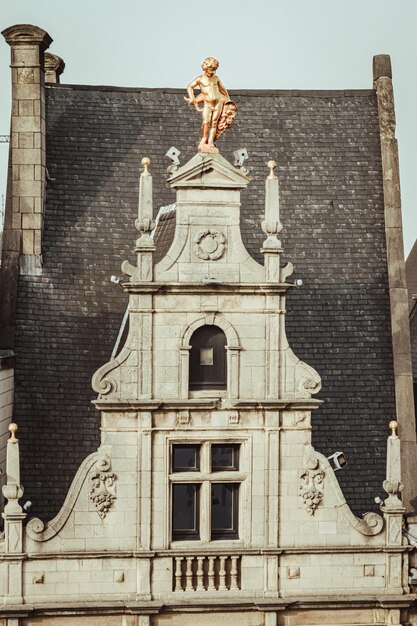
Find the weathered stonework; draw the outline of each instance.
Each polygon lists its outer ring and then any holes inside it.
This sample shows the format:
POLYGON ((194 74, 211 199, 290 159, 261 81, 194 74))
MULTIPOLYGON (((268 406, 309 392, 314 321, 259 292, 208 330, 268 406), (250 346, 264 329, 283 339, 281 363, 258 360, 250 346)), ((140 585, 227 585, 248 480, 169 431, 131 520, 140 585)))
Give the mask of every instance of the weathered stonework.
MULTIPOLYGON (((278 227, 268 227, 264 251, 267 266, 258 265, 245 251, 240 234, 239 195, 249 180, 218 154, 199 155, 173 173, 169 182, 177 190, 176 233, 171 247, 158 265, 153 263, 154 244, 151 237, 152 183, 147 161, 140 182, 140 197, 137 222, 136 265, 124 261, 122 286, 129 296, 129 329, 123 348, 93 376, 93 387, 99 395, 94 405, 101 411, 101 447, 81 464, 60 513, 48 523, 33 518, 23 527, 24 512, 19 507, 18 442, 9 439, 6 523, 6 537, 1 545, 0 582, 12 574, 13 585, 3 588, 4 602, 23 606, 18 626, 35 624, 39 616, 44 624, 65 625, 63 614, 77 616, 77 624, 105 624, 110 613, 112 625, 213 624, 212 611, 225 623, 253 626, 278 626, 278 614, 293 624, 358 624, 358 613, 352 614, 352 604, 359 608, 361 624, 399 624, 399 609, 412 603, 404 574, 408 566, 408 553, 400 532, 404 509, 397 497, 401 484, 399 440, 394 431, 389 440, 386 486, 389 495, 382 508, 383 516, 371 512, 358 519, 349 508, 328 460, 311 447, 311 414, 321 403, 312 397, 322 386, 318 373, 294 355, 285 336, 285 295, 290 289, 291 264, 281 267, 281 246, 274 243, 278 227), (172 538, 172 486, 178 478, 172 471, 172 445, 198 444, 203 454, 215 443, 232 444, 239 447, 239 469, 227 480, 239 483, 238 539, 212 540, 209 511, 202 506, 198 539, 192 540, 172 538), (205 325, 217 325, 226 336, 227 384, 226 390, 190 390, 189 362, 193 333, 205 325), (200 233, 221 233, 225 236, 224 258, 204 260, 193 253, 200 233), (390 603, 390 609, 375 610, 375 596, 390 603), (302 597, 302 616, 297 612, 302 597)), ((279 224, 277 178, 269 178, 266 211, 269 223, 279 224)), ((212 478, 200 468, 202 503, 212 478)))
POLYGON ((223 256, 225 249, 226 239, 223 233, 210 228, 209 230, 205 230, 198 233, 195 238, 194 254, 199 258, 203 260, 215 260, 219 259, 223 256))
POLYGON ((46 52, 44 56, 45 82, 48 83, 60 83, 60 77, 63 72, 65 68, 65 63, 62 58, 57 55, 46 52))
POLYGON ((385 224, 390 300, 394 373, 395 381, 396 411, 401 433, 404 479, 404 490, 403 499, 409 512, 417 519, 417 513, 415 503, 414 475, 417 464, 417 446, 414 407, 410 338, 408 315, 408 296, 405 271, 398 155, 398 147, 395 135, 395 114, 390 55, 379 55, 374 57, 373 72, 374 84, 377 96, 380 133, 385 213, 385 224))
POLYGON ((5 29, 2 33, 11 50, 12 88, 11 142, 10 146, 9 174, 5 216, 5 240, 4 255, 9 251, 8 236, 13 237, 13 233, 18 233, 21 239, 20 273, 36 275, 41 274, 42 262, 42 241, 43 219, 46 179, 45 138, 44 53, 52 41, 48 33, 40 28, 32 25, 21 24, 5 29))

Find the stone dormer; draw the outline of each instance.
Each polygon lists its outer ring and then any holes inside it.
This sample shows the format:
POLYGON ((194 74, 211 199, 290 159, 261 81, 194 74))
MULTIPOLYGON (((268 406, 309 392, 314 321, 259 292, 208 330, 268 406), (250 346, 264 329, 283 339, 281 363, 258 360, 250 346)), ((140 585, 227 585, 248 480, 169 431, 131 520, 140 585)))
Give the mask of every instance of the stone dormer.
POLYGON ((137 267, 125 262, 121 269, 130 277, 122 286, 130 294, 129 331, 125 345, 117 357, 98 370, 93 379, 94 389, 101 394, 103 402, 129 402, 143 399, 184 401, 190 398, 217 395, 213 388, 198 391, 191 388, 189 374, 193 351, 193 338, 206 326, 216 327, 224 341, 226 360, 224 367, 227 381, 219 395, 227 404, 245 401, 305 401, 320 390, 321 383, 318 374, 294 355, 287 341, 285 331, 285 293, 294 286, 286 280, 292 271, 292 265, 280 266, 281 245, 277 237, 280 228, 278 179, 272 172, 266 181, 265 219, 263 225, 267 238, 264 243, 265 265, 261 265, 252 258, 243 244, 240 229, 240 191, 250 183, 248 177, 219 154, 199 153, 171 176, 168 182, 176 191, 176 227, 173 243, 162 260, 153 267, 152 257, 155 245, 149 234, 152 227, 152 180, 147 168, 142 174, 138 218, 136 225, 141 234, 136 243, 137 267), (166 335, 167 327, 173 330, 172 337, 166 335))

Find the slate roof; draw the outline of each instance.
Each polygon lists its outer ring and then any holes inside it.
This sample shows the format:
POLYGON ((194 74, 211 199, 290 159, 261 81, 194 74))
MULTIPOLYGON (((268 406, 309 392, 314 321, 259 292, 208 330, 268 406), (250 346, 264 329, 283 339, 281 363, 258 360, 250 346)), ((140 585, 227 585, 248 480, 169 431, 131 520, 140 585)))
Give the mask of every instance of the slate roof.
MULTIPOLYGON (((295 278, 302 277, 305 286, 292 292, 287 303, 287 333, 295 354, 317 369, 323 378, 322 407, 313 414, 314 443, 324 454, 344 450, 349 466, 337 474, 350 504, 357 513, 372 509, 374 496, 381 493, 385 465, 387 422, 395 411, 380 153, 376 98, 373 91, 351 91, 231 91, 240 111, 234 125, 218 143, 223 156, 231 160, 233 149, 247 147, 252 184, 242 194, 242 233, 245 244, 257 261, 263 236, 261 229, 267 159, 274 158, 278 162, 285 257, 296 265, 295 278)), ((167 148, 173 145, 180 149, 182 164, 194 155, 199 135, 199 116, 183 102, 184 89, 131 89, 69 85, 51 85, 46 88, 47 118, 47 164, 49 175, 44 236, 44 267, 42 277, 20 277, 17 311, 15 420, 19 423, 25 496, 34 503, 31 513, 47 518, 57 512, 81 460, 99 444, 99 415, 90 402, 94 397, 90 384, 91 374, 110 357, 126 305, 126 296, 109 279, 112 274, 120 274, 120 264, 126 257, 133 261, 140 161, 142 155, 151 157, 155 208, 175 202, 175 197, 165 182, 167 148)))

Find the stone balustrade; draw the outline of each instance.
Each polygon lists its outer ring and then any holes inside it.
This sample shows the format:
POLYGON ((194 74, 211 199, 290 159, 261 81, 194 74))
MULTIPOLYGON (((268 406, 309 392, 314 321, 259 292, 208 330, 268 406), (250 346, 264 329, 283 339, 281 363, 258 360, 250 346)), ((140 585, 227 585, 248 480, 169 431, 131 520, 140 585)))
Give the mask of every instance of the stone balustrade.
POLYGON ((204 556, 189 555, 185 556, 175 556, 173 560, 174 570, 173 591, 230 591, 240 589, 240 556, 234 555, 214 555, 204 556))

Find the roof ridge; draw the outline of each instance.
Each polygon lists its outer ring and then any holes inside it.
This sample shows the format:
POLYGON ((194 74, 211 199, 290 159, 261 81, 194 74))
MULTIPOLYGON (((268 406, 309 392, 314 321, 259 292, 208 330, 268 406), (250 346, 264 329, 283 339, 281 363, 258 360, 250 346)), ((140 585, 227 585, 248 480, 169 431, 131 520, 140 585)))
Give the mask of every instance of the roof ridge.
MULTIPOLYGON (((338 96, 366 96, 375 95, 374 89, 333 89, 335 90, 323 89, 319 90, 315 89, 308 90, 302 89, 230 89, 229 92, 233 95, 244 95, 249 97, 270 96, 288 96, 299 97, 304 95, 321 97, 338 96)), ((88 91, 109 91, 147 93, 157 92, 162 93, 168 93, 185 94, 185 88, 160 87, 124 87, 109 85, 92 85, 53 83, 46 83, 46 89, 68 89, 88 91)))

